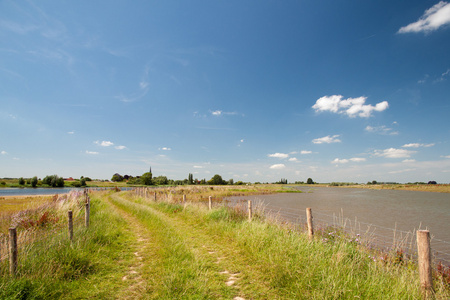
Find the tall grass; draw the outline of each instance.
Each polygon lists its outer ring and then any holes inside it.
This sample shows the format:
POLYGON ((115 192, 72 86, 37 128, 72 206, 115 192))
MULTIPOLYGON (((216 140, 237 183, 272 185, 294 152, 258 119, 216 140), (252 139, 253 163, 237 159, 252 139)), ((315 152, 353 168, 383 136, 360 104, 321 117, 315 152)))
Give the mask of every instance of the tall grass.
MULTIPOLYGON (((54 207, 54 214, 59 216, 64 228, 52 230, 51 234, 45 235, 41 233, 34 234, 32 243, 26 244, 27 240, 23 238, 18 240, 19 248, 19 260, 17 274, 13 276, 9 274, 7 260, 0 261, 0 299, 65 299, 100 297, 112 297, 117 285, 102 289, 102 285, 111 285, 111 282, 104 282, 104 277, 119 278, 120 274, 115 274, 122 268, 115 262, 127 255, 120 250, 126 239, 122 232, 123 220, 114 214, 105 203, 94 197, 91 202, 91 226, 86 228, 81 220, 74 225, 74 242, 69 242, 65 216, 69 208, 73 209, 80 199, 71 199, 75 201, 63 201, 54 207), (92 289, 92 284, 97 285, 97 289, 92 289)), ((78 216, 84 212, 74 210, 74 216, 78 216)))

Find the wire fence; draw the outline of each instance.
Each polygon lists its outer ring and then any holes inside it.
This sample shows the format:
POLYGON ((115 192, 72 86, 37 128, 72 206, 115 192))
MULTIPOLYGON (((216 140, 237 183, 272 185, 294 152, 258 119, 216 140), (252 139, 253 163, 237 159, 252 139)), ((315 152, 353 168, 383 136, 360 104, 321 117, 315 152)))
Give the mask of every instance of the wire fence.
POLYGON ((13 276, 16 272, 17 266, 23 265, 27 262, 45 251, 49 250, 54 244, 70 238, 70 227, 78 233, 87 225, 86 218, 89 214, 89 211, 90 199, 87 191, 73 191, 67 194, 55 197, 52 202, 46 204, 36 209, 17 213, 11 218, 11 227, 8 235, 4 232, 0 233, 0 274, 7 274, 9 268, 9 273, 13 276), (69 211, 72 211, 71 225, 69 225, 69 211))
MULTIPOLYGON (((319 211, 313 211, 314 231, 321 233, 323 242, 327 242, 328 237, 333 238, 339 236, 358 243, 363 244, 370 249, 378 250, 381 253, 393 253, 402 259, 417 260, 417 230, 406 231, 364 222, 357 219, 352 220, 345 218, 343 213, 330 215, 319 211), (343 235, 338 235, 341 233, 346 233, 343 235)), ((307 230, 307 220, 305 210, 280 206, 264 204, 262 200, 253 200, 254 214, 259 215, 274 221, 287 224, 296 230, 306 232, 307 230)), ((431 236, 431 252, 435 268, 440 265, 450 267, 450 242, 436 238, 431 236)), ((238 207, 242 210, 247 210, 247 200, 237 199, 224 199, 224 203, 228 206, 238 207)))

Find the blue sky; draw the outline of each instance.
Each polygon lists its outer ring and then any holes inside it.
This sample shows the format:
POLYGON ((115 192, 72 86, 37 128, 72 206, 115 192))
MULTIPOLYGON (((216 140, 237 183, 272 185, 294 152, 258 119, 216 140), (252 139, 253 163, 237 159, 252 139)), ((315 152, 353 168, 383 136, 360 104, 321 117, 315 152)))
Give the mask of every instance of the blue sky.
POLYGON ((0 1, 0 177, 25 177, 50 175, 110 179, 114 173, 140 175, 151 166, 154 176, 163 175, 173 179, 186 179, 189 173, 200 179, 219 174, 225 179, 271 182, 286 178, 290 181, 305 181, 309 177, 318 182, 344 181, 365 182, 374 180, 404 182, 427 181, 450 183, 450 3, 445 1, 329 1, 0 1))

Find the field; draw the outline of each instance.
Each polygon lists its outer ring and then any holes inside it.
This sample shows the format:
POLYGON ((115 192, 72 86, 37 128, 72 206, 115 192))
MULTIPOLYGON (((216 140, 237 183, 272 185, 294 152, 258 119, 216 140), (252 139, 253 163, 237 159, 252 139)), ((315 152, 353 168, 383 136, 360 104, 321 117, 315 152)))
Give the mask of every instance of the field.
POLYGON ((411 191, 430 192, 450 193, 450 184, 376 184, 374 185, 354 185, 344 186, 342 187, 354 188, 377 189, 403 190, 411 191))
MULTIPOLYGON (((157 192, 157 202, 151 192, 145 198, 133 192, 91 192, 91 225, 86 229, 80 222, 76 227, 73 242, 68 241, 67 234, 56 234, 40 239, 36 246, 22 249, 16 277, 9 276, 5 259, 0 264, 0 299, 356 299, 421 299, 418 273, 415 264, 389 258, 374 260, 374 254, 346 237, 324 240, 319 235, 311 242, 305 234, 264 216, 256 211, 253 220, 249 222, 245 213, 233 207, 229 208, 220 204, 220 197, 232 193, 257 192, 250 186, 248 191, 214 187, 179 187, 153 190, 157 192), (210 195, 215 199, 213 209, 209 210, 204 200, 210 195), (183 194, 187 195, 188 204, 179 203, 183 194)), ((57 219, 62 222, 62 230, 66 230, 64 215, 69 207, 75 211, 84 204, 72 196, 56 200, 48 217, 49 222, 41 225, 34 230, 43 231, 54 226, 57 219)), ((436 297, 444 299, 450 297, 449 287, 443 281, 446 277, 438 277, 435 281, 436 297)), ((76 219, 84 214, 79 209, 76 219)))

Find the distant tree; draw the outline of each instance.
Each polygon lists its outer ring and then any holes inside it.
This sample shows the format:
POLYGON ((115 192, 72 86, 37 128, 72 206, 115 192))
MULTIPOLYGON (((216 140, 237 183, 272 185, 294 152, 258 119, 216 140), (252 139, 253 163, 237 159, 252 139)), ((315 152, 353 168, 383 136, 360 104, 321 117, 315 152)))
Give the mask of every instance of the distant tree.
POLYGON ((152 174, 151 172, 147 172, 142 175, 141 175, 140 179, 142 184, 147 185, 152 185, 152 174))
POLYGON ((244 182, 242 181, 238 181, 234 184, 237 185, 244 185, 244 182))
POLYGON ((189 173, 188 178, 188 184, 190 184, 190 185, 194 184, 193 175, 194 174, 189 173))
POLYGON ((228 182, 224 181, 220 175, 217 174, 213 176, 208 182, 208 184, 213 185, 226 185, 227 183, 228 182))
POLYGON ((19 183, 18 181, 19 185, 24 185, 25 183, 25 181, 23 177, 20 177, 19 179, 19 183))
POLYGON ((374 185, 378 184, 379 183, 375 180, 373 180, 372 183, 374 185))
POLYGON ((31 180, 31 186, 34 188, 37 186, 38 182, 37 176, 34 176, 31 180))
POLYGON ((154 185, 167 185, 168 183, 168 178, 165 176, 160 176, 153 178, 152 181, 154 185))
POLYGON ((86 186, 86 179, 85 178, 81 178, 80 181, 80 185, 82 186, 86 186))
POLYGON ((111 181, 116 182, 122 182, 123 180, 123 176, 119 175, 121 174, 116 173, 112 176, 111 181))
POLYGON ((234 184, 234 180, 233 179, 229 179, 228 182, 229 185, 233 185, 234 184))
POLYGON ((308 178, 307 180, 307 184, 314 184, 314 180, 313 182, 312 178, 308 178))
POLYGON ((428 184, 437 184, 437 182, 435 181, 429 181, 428 184))

